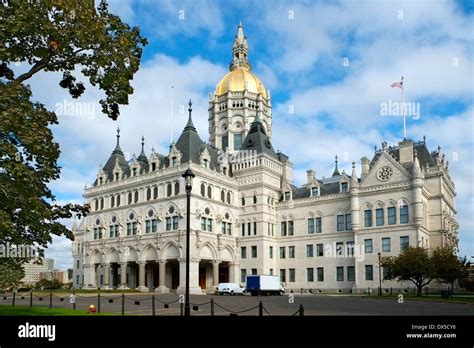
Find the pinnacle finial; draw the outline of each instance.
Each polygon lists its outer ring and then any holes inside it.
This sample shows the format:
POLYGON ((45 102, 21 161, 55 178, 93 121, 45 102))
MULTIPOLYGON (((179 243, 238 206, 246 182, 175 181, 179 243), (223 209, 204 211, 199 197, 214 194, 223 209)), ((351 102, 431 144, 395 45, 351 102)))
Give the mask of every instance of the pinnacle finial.
POLYGON ((190 111, 192 111, 192 103, 191 98, 188 103, 189 108, 187 109, 190 111))
POLYGON ((338 157, 336 153, 335 158, 335 169, 333 173, 333 176, 337 176, 341 174, 340 173, 338 169, 338 157))

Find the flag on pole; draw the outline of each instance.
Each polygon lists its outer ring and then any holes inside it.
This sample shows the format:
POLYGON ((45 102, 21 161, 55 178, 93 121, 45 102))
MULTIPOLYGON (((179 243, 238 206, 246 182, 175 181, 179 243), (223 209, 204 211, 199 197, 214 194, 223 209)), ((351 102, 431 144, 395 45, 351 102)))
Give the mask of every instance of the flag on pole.
POLYGON ((403 77, 402 77, 400 82, 396 82, 391 84, 390 87, 394 88, 397 87, 401 89, 403 89, 403 77))

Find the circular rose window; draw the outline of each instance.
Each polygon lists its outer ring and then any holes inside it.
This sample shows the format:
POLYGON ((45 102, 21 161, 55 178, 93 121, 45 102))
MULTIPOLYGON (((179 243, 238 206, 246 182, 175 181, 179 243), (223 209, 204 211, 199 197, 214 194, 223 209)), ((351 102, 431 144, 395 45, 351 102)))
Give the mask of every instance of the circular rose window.
POLYGON ((390 167, 386 166, 379 169, 379 171, 377 173, 377 178, 382 181, 386 181, 390 179, 393 173, 393 171, 390 167))

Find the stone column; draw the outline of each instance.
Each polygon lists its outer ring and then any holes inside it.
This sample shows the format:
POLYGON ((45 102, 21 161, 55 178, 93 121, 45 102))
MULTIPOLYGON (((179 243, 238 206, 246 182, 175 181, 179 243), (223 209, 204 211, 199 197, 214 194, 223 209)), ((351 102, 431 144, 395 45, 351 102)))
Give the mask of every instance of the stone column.
POLYGON ((96 278, 95 265, 88 264, 84 264, 84 282, 83 287, 87 289, 92 289, 96 287, 96 281, 95 283, 96 278))
POLYGON ((103 266, 104 278, 104 289, 109 289, 111 288, 110 283, 111 283, 110 276, 110 265, 109 263, 105 263, 103 266))
POLYGON ((240 282, 240 280, 236 279, 237 271, 237 264, 235 263, 229 263, 228 268, 229 266, 229 282, 231 283, 235 283, 239 284, 240 282))
POLYGON ((219 283, 219 265, 220 261, 216 260, 215 259, 212 263, 213 269, 213 287, 217 287, 219 283))
MULTIPOLYGON (((190 275, 189 294, 203 294, 202 290, 199 286, 199 260, 195 259, 190 259, 190 275)), ((177 294, 185 293, 185 289, 186 265, 186 259, 182 257, 179 261, 179 270, 180 274, 179 276, 180 282, 179 286, 177 290, 177 294)))
POLYGON ((159 265, 159 285, 155 290, 155 292, 160 293, 169 293, 169 289, 166 286, 166 260, 160 260, 158 261, 159 265))
POLYGON ((140 261, 138 262, 139 268, 139 285, 137 289, 138 291, 143 292, 147 292, 149 291, 147 287, 145 285, 145 272, 146 262, 144 261, 140 261))
POLYGON ((119 289, 128 289, 127 282, 127 276, 126 278, 127 272, 127 264, 126 262, 122 262, 121 264, 120 262, 120 275, 121 279, 120 281, 120 285, 119 289))

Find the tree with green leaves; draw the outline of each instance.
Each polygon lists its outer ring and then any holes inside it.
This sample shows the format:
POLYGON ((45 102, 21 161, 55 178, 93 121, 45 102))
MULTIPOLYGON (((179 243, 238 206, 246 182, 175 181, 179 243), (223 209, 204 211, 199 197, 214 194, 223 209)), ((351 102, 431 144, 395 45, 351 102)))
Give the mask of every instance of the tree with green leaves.
POLYGON ((17 288, 21 285, 21 281, 24 277, 24 270, 20 263, 15 260, 17 259, 11 258, 0 258, 0 290, 3 291, 13 288, 13 289, 17 288))
POLYGON ((450 284, 452 290, 454 287, 454 283, 458 280, 462 280, 468 276, 470 263, 468 261, 466 256, 459 258, 456 254, 454 249, 450 247, 445 247, 441 248, 438 248, 433 251, 432 256, 434 264, 434 278, 441 282, 450 284))
POLYGON ((50 126, 59 123, 56 114, 39 102, 33 100, 33 92, 27 82, 33 76, 41 73, 62 72, 60 87, 67 89, 73 98, 78 98, 84 93, 85 87, 81 79, 85 79, 105 93, 105 97, 100 102, 103 113, 115 121, 120 114, 119 106, 128 104, 128 96, 134 91, 130 83, 139 68, 142 50, 146 43, 138 27, 131 27, 109 11, 107 3, 102 0, 96 7, 93 0, 81 1, 49 0, 36 1, 6 1, 0 2, 0 242, 35 246, 41 256, 54 235, 64 235, 72 239, 72 234, 58 219, 71 217, 75 214, 87 214, 90 207, 70 204, 59 206, 47 184, 60 177, 60 168, 57 162, 60 152, 59 146, 54 140, 50 126), (16 75, 14 64, 19 63, 28 67, 26 72, 16 75))
POLYGON ((425 248, 419 247, 412 247, 404 250, 396 257, 385 257, 381 259, 381 266, 387 269, 386 279, 396 279, 400 281, 410 281, 417 287, 417 295, 421 296, 423 287, 429 284, 435 277, 433 259, 425 248))

